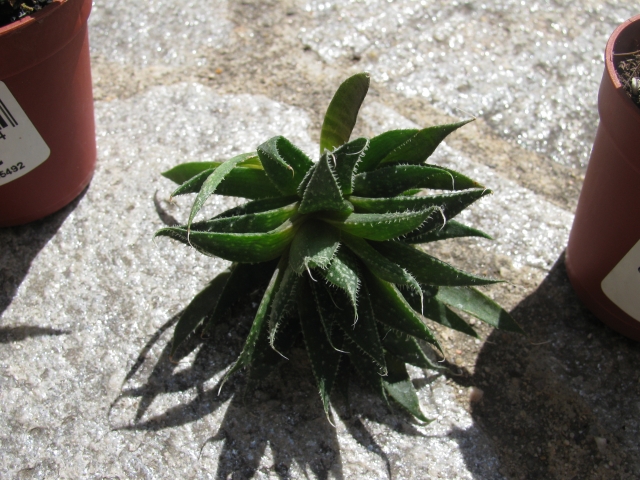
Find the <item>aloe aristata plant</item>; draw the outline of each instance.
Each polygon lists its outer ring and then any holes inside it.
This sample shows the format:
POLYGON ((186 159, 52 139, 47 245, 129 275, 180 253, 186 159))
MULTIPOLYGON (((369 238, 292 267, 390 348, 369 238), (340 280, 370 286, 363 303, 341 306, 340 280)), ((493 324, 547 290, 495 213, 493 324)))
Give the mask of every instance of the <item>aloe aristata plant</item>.
POLYGON ((385 400, 393 399, 419 420, 426 421, 405 364, 426 368, 433 366, 424 348, 442 349, 429 326, 430 320, 473 336, 478 334, 456 310, 463 311, 493 326, 516 332, 522 331, 506 311, 474 287, 497 281, 460 270, 428 254, 417 245, 457 237, 488 235, 451 219, 490 190, 456 171, 426 163, 442 139, 467 122, 415 129, 389 131, 372 138, 349 139, 370 82, 368 74, 358 74, 346 80, 338 89, 327 110, 321 132, 319 160, 315 162, 283 136, 271 138, 252 152, 221 162, 185 163, 162 174, 180 185, 172 195, 197 193, 186 225, 160 229, 155 235, 171 237, 193 247, 204 254, 231 260, 232 267, 215 277, 184 311, 174 330, 172 354, 196 329, 206 336, 238 298, 267 285, 240 356, 225 377, 246 366, 250 380, 262 378, 287 355, 288 349, 302 337, 321 399, 328 416, 331 392, 354 371, 385 400), (213 193, 246 198, 251 201, 204 221, 193 221, 205 202, 213 193))

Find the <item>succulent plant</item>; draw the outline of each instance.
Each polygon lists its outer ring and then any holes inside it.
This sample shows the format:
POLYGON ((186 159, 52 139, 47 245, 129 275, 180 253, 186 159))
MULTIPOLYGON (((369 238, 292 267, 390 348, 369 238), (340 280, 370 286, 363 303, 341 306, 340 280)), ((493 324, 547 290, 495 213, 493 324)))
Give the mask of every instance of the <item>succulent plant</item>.
POLYGON ((267 286, 240 355, 224 378, 246 366, 250 380, 259 380, 288 355, 287 350, 302 337, 325 411, 329 417, 330 394, 348 381, 350 371, 354 371, 385 400, 393 399, 419 420, 426 421, 405 364, 426 368, 434 367, 424 348, 442 349, 428 325, 430 320, 473 336, 478 335, 457 309, 498 328, 521 333, 521 329, 506 311, 474 287, 497 282, 493 279, 467 273, 426 253, 416 245, 457 237, 489 236, 451 219, 490 191, 472 179, 450 169, 425 163, 442 140, 468 121, 421 129, 391 130, 375 137, 349 140, 371 79, 364 73, 349 78, 339 87, 327 110, 321 132, 319 161, 315 162, 283 136, 271 138, 252 152, 221 162, 184 163, 162 174, 180 185, 172 195, 197 193, 186 225, 163 228, 155 236, 167 236, 191 246, 206 255, 217 256, 232 261, 231 267, 213 279, 184 310, 174 330, 172 355, 195 330, 207 337, 235 300, 261 287, 267 286), (193 221, 208 197, 214 194, 248 198, 250 202, 228 210, 206 221, 193 221))

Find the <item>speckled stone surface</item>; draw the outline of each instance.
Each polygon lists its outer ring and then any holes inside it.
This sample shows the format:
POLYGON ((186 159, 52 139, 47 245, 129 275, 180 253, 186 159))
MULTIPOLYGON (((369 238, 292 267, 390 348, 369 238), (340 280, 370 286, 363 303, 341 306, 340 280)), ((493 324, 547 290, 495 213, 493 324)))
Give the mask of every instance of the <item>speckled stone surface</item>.
MULTIPOLYGON (((142 11, 137 3, 96 1, 90 23, 99 160, 95 176, 86 193, 62 211, 30 225, 0 229, 0 469, 7 478, 290 478, 631 479, 640 476, 639 346, 601 325, 575 297, 564 272, 563 252, 597 120, 595 107, 604 43, 616 24, 635 13, 626 2, 452 2, 397 0, 322 2, 301 1, 186 2, 152 1, 142 11), (436 328, 456 375, 411 369, 424 411, 436 421, 421 426, 353 384, 351 412, 339 400, 335 406, 335 429, 326 420, 303 352, 296 352, 280 371, 254 392, 245 393, 242 375, 235 375, 218 394, 220 379, 241 348, 257 298, 237 306, 208 343, 192 345, 191 352, 171 363, 167 351, 175 320, 192 296, 228 264, 164 239, 152 240, 155 229, 186 219, 190 198, 169 200, 172 184, 159 173, 183 161, 224 159, 252 149, 270 137, 281 133, 314 157, 324 109, 342 78, 365 69, 372 73, 372 86, 356 131, 369 137, 389 128, 413 127, 473 115, 478 119, 453 136, 435 152, 433 160, 477 178, 495 192, 464 214, 464 221, 490 233, 495 240, 462 240, 433 246, 441 258, 475 272, 509 280, 486 291, 509 309, 529 336, 498 333, 480 325, 481 341, 436 328)), ((233 199, 210 199, 206 212, 214 213, 235 204, 233 199)))
POLYGON ((301 32, 300 37, 328 63, 343 58, 358 58, 363 68, 372 72, 374 79, 408 96, 421 95, 438 107, 458 115, 462 112, 483 116, 500 135, 546 155, 561 163, 586 163, 591 148, 592 132, 583 130, 581 123, 585 121, 597 122, 596 98, 586 93, 597 90, 601 75, 602 45, 611 33, 610 26, 635 15, 633 5, 622 1, 605 4, 599 1, 571 2, 504 0, 489 2, 455 1, 446 3, 409 0, 352 0, 332 2, 321 1, 307 2, 304 8, 313 14, 314 26, 301 32))

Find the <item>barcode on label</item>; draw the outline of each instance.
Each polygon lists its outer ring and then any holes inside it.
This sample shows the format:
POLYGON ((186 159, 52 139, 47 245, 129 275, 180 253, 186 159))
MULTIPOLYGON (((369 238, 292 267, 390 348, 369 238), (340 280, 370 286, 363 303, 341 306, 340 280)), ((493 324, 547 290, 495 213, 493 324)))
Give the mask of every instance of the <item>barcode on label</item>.
POLYGON ((49 158, 51 151, 42 137, 4 82, 0 81, 0 188, 4 185, 24 176, 40 165, 49 158))
POLYGON ((17 122, 1 98, 0 101, 0 129, 6 128, 10 125, 15 128, 18 124, 17 122))

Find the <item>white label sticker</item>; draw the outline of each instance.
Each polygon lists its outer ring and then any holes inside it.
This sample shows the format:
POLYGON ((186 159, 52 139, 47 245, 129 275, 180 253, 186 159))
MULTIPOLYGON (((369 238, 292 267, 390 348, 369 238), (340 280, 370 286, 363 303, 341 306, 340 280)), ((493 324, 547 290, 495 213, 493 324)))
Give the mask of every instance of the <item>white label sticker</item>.
POLYGON ((622 259, 601 282, 601 287, 606 296, 623 311, 636 320, 640 322, 640 241, 638 241, 622 259))
POLYGON ((44 162, 50 156, 50 149, 6 86, 4 82, 0 82, 0 186, 17 179, 34 169, 44 162))

